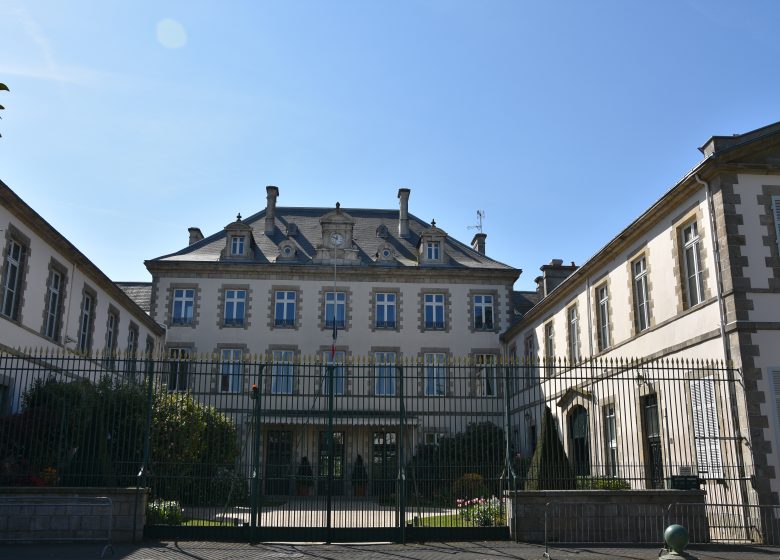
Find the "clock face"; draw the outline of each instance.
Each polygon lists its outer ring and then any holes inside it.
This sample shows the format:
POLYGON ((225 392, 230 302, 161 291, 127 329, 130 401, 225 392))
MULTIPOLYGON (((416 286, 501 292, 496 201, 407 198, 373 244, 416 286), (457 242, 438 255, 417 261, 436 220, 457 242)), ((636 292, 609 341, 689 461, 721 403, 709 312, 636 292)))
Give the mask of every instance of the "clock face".
POLYGON ((343 244, 344 239, 342 235, 338 233, 332 233, 330 236, 330 242, 333 247, 339 247, 343 244))

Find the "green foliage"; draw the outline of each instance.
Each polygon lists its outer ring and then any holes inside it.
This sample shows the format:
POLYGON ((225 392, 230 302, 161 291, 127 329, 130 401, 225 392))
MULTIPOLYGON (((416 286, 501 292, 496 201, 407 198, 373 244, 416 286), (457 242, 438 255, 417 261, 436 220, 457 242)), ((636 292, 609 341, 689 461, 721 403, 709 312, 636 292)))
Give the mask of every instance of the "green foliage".
POLYGON ((368 475, 364 463, 362 456, 359 453, 356 458, 353 466, 352 477, 352 481, 353 485, 366 484, 368 480, 368 475))
POLYGON ((168 501, 157 499, 147 504, 146 517, 146 521, 147 525, 181 525, 184 521, 183 511, 180 504, 176 501, 168 501))
POLYGON ((574 472, 569 462, 558 434, 555 420, 549 407, 545 407, 545 413, 542 420, 540 436, 526 476, 525 490, 566 490, 575 488, 575 477, 574 472))
POLYGON ((488 489, 483 476, 478 473, 466 473, 453 483, 453 493, 456 497, 465 498, 482 498, 488 495, 488 489))
POLYGON ((503 513, 500 500, 493 495, 490 499, 480 498, 475 498, 468 500, 457 500, 456 505, 460 516, 467 524, 482 527, 495 526, 503 523, 503 513))
POLYGON ((626 479, 615 477, 596 477, 578 476, 576 480, 576 489, 593 490, 626 490, 630 489, 630 484, 626 479))

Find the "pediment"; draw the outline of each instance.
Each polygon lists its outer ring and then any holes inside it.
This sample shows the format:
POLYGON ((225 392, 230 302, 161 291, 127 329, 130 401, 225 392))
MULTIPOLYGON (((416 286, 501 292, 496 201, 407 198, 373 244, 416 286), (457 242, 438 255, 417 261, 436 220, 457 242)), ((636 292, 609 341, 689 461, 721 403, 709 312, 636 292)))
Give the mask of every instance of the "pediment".
POLYGON ((564 393, 557 402, 557 406, 562 409, 566 409, 577 399, 592 400, 593 394, 581 388, 569 387, 564 393))

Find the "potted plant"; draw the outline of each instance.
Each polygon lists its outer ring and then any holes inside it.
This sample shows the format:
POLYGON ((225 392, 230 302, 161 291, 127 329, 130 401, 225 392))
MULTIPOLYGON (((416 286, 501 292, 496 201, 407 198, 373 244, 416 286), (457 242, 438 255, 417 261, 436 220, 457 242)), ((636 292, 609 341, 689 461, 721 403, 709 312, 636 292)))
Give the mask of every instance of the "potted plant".
POLYGON ((354 489, 354 495, 357 497, 364 497, 366 494, 366 490, 368 479, 367 472, 362 457, 359 453, 355 460, 352 473, 352 482, 354 489))
POLYGON ((297 488, 297 496, 308 496, 311 494, 311 490, 313 483, 313 471, 307 457, 302 457, 296 474, 297 488))

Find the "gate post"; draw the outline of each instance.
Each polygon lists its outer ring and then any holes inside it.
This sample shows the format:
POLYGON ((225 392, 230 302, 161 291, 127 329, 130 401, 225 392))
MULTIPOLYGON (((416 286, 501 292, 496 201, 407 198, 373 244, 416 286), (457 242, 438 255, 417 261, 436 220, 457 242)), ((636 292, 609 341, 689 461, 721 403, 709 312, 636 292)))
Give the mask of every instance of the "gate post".
POLYGON ((152 419, 153 397, 153 384, 155 363, 151 354, 148 358, 145 374, 145 380, 147 392, 146 413, 144 432, 143 455, 141 468, 137 475, 136 492, 134 503, 132 541, 136 542, 136 525, 138 517, 137 513, 140 487, 147 487, 148 474, 150 458, 150 440, 152 419))
POLYGON ((258 383, 252 386, 250 397, 253 399, 253 419, 254 427, 253 438, 252 461, 251 497, 250 510, 250 527, 251 537, 254 541, 258 524, 259 511, 260 481, 260 469, 259 465, 260 445, 260 418, 262 409, 261 405, 262 385, 262 377, 264 364, 259 364, 258 383))
POLYGON ((406 509, 405 498, 406 491, 405 468, 405 439, 406 417, 404 397, 404 376, 403 365, 398 365, 399 385, 399 413, 400 419, 398 461, 399 462, 397 492, 400 533, 400 542, 406 545, 406 530, 405 513, 406 509))
MULTIPOLYGON (((503 499, 501 503, 508 502, 506 514, 509 517, 509 509, 513 507, 514 502, 517 498, 517 477, 512 465, 511 448, 510 442, 511 426, 510 416, 511 412, 510 393, 510 377, 512 368, 508 365, 505 365, 504 385, 504 389, 505 451, 505 462, 506 460, 505 470, 507 478, 507 490, 510 490, 510 480, 513 493, 509 500, 503 499)), ((515 523, 517 522, 516 515, 511 517, 515 523)), ((516 525, 513 532, 518 535, 516 525)))
POLYGON ((327 367, 328 375, 328 466, 326 516, 326 544, 332 543, 332 501, 334 458, 335 448, 333 436, 334 410, 334 385, 335 355, 334 357, 334 363, 327 367))

